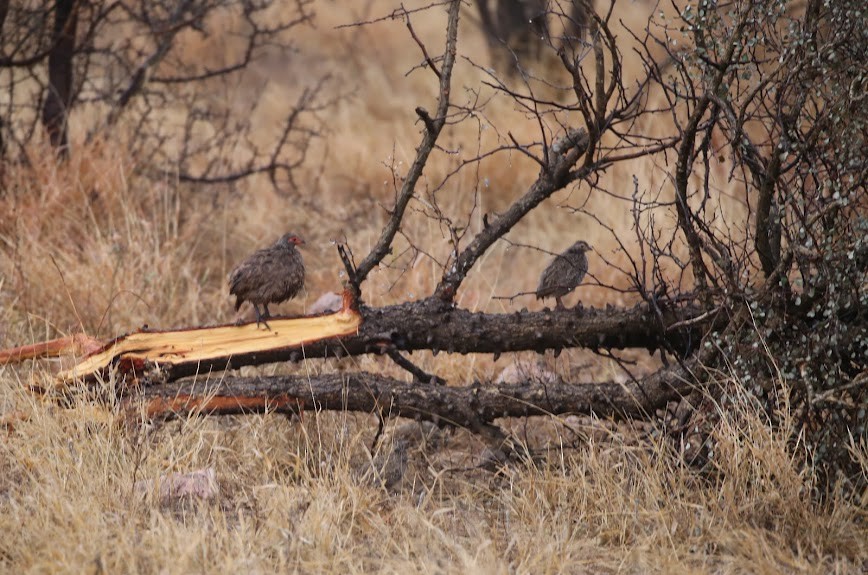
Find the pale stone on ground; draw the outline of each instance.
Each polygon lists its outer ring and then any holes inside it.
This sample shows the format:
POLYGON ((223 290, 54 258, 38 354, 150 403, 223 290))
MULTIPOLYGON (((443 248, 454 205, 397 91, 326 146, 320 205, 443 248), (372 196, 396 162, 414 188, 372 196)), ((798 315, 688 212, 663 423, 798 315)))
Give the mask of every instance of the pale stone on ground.
POLYGON ((496 379, 494 383, 516 384, 526 382, 534 382, 552 384, 562 381, 559 376, 541 361, 532 361, 519 359, 503 369, 496 379))
POLYGON ((136 482, 135 487, 136 492, 143 495, 153 490, 156 483, 159 487, 159 496, 161 501, 165 502, 173 499, 192 498, 210 500, 219 495, 219 486, 217 482, 215 469, 207 468, 186 473, 175 473, 162 476, 156 480, 144 480, 136 482))
POLYGON ((311 305, 308 311, 309 315, 314 315, 324 313, 329 313, 339 311, 342 307, 342 295, 334 292, 325 292, 311 305))

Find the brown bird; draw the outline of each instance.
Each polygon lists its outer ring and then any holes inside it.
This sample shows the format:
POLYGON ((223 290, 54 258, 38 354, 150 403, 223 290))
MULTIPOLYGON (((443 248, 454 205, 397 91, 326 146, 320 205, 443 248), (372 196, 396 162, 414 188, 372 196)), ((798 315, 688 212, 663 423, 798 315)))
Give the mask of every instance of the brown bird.
POLYGON ((400 483, 406 473, 408 465, 408 441, 402 439, 396 441, 390 450, 384 451, 378 454, 373 459, 370 464, 370 475, 366 474, 378 486, 390 491, 400 483))
POLYGON ((230 294, 236 296, 235 310, 238 310, 244 301, 251 301, 256 312, 257 326, 262 323, 270 329, 266 321, 270 316, 268 303, 280 303, 296 296, 304 284, 305 271, 302 256, 296 247, 305 243, 301 238, 292 233, 287 233, 269 247, 256 251, 233 270, 229 277, 230 294), (264 315, 259 308, 260 303, 264 308, 264 315))
POLYGON ((585 241, 578 241, 564 252, 556 257, 542 273, 536 293, 537 300, 549 297, 555 297, 557 309, 565 309, 561 298, 571 292, 583 281, 588 269, 588 261, 585 252, 594 250, 585 241))

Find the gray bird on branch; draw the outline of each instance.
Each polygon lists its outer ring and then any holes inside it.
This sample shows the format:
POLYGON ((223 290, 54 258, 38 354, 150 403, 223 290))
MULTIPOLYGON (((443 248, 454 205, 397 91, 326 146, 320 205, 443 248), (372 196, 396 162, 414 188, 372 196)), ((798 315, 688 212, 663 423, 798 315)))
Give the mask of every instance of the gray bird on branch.
POLYGON ((561 298, 574 290, 583 281, 588 269, 588 263, 586 252, 594 250, 585 241, 578 241, 563 253, 557 256, 542 273, 536 293, 537 300, 553 296, 556 300, 556 309, 565 309, 561 298))
POLYGON ((297 247, 306 243, 294 233, 287 233, 269 247, 256 251, 233 270, 229 277, 230 294, 236 296, 235 310, 238 310, 244 301, 252 302, 256 315, 257 326, 261 323, 270 329, 266 320, 271 317, 268 307, 268 303, 280 303, 296 296, 304 286, 305 270, 302 256, 297 247), (259 305, 263 306, 264 314, 260 312, 259 305))

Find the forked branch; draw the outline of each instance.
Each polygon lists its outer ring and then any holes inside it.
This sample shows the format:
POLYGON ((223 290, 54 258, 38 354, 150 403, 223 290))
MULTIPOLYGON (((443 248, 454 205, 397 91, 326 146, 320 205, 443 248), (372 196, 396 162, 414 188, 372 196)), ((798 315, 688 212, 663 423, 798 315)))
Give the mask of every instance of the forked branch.
POLYGON ((523 218, 538 205, 578 176, 570 171, 580 157, 586 153, 589 141, 587 132, 581 128, 570 132, 552 145, 547 159, 545 168, 540 171, 539 177, 525 194, 504 212, 487 221, 489 225, 479 232, 445 272, 435 291, 435 298, 445 302, 453 301, 458 288, 470 270, 484 253, 499 239, 507 233, 523 218))
MULTIPOLYGON (((400 228, 407 206, 414 193, 419 179, 444 125, 450 102, 452 72, 456 56, 460 0, 452 0, 449 5, 446 46, 441 71, 431 68, 439 78, 439 95, 435 114, 433 118, 422 108, 417 108, 417 113, 425 126, 425 131, 415 158, 403 182, 394 207, 377 243, 355 270, 347 269, 351 286, 357 297, 361 292, 361 284, 372 270, 376 267, 391 250, 391 246, 395 236, 400 228)), ((422 51, 427 57, 427 51, 422 51)))

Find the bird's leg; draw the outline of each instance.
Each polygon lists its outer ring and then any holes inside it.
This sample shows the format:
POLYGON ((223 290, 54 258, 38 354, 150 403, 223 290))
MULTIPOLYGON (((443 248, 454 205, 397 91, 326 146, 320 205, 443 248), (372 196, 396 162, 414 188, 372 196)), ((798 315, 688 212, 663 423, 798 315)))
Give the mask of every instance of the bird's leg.
POLYGON ((260 323, 264 325, 267 329, 271 329, 266 320, 267 317, 269 317, 268 314, 267 305, 263 306, 265 307, 266 315, 264 316, 261 314, 257 304, 253 303, 253 306, 256 313, 256 319, 257 327, 259 327, 260 323))
POLYGON ((262 322, 265 326, 266 328, 270 330, 271 329, 266 320, 267 319, 271 318, 271 315, 266 302, 264 305, 263 303, 264 310, 264 314, 262 317, 262 322))
POLYGON ((556 310, 562 310, 566 309, 566 308, 562 301, 561 296, 555 296, 556 302, 556 310))

